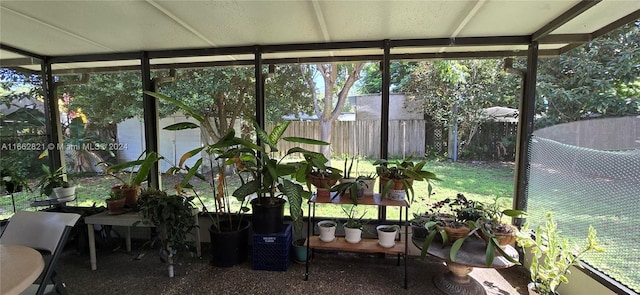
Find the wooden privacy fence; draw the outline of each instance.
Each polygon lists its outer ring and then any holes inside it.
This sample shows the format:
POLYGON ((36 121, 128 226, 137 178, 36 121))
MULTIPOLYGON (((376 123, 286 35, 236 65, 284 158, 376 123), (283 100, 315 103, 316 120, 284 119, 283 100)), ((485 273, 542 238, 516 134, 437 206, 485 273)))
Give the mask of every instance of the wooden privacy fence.
MULTIPOLYGON (((374 159, 380 158, 380 121, 372 120, 361 120, 359 121, 339 121, 333 122, 332 127, 331 145, 332 155, 358 155, 374 159)), ((423 157, 425 152, 425 120, 394 120, 389 122, 389 157, 402 157, 412 155, 416 157, 423 157)), ((320 121, 292 121, 284 136, 306 137, 320 140, 320 121)), ((280 153, 284 154, 289 149, 295 146, 301 146, 308 149, 319 151, 318 147, 296 144, 282 141, 278 147, 280 153)), ((272 130, 274 124, 267 124, 266 130, 272 130)))
MULTIPOLYGON (((388 148, 389 158, 397 158, 411 156, 418 158, 424 157, 428 147, 430 154, 444 155, 447 150, 447 128, 440 123, 429 120, 411 119, 413 120, 393 120, 389 122, 389 144, 388 148)), ((358 155, 372 159, 378 159, 380 154, 380 121, 372 120, 362 120, 358 121, 338 121, 333 123, 331 141, 332 156, 351 155, 358 155)), ((488 122, 480 125, 474 138, 463 148, 467 151, 464 158, 468 160, 494 160, 513 161, 515 153, 515 136, 517 123, 488 122)), ((319 121, 292 121, 284 136, 306 137, 320 140, 320 127, 319 121)), ((295 146, 301 146, 307 149, 319 151, 319 146, 302 145, 281 141, 279 151, 282 155, 289 149, 295 146)), ((267 124, 267 130, 271 130, 274 124, 267 124)))

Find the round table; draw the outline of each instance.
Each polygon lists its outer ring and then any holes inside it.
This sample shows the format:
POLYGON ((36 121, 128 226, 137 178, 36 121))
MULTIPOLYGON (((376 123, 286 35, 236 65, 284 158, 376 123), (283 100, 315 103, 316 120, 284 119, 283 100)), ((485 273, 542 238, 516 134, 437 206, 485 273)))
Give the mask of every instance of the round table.
POLYGON ((29 247, 18 245, 12 245, 0 244, 0 283, 0 294, 7 295, 19 294, 30 286, 38 277, 44 269, 44 261, 42 255, 36 250, 29 247))
MULTIPOLYGON (((427 253, 445 261, 449 272, 445 274, 439 274, 434 277, 434 283, 436 287, 447 294, 454 295, 484 295, 486 292, 481 284, 468 275, 473 269, 473 267, 490 268, 498 269, 510 267, 516 265, 497 253, 491 266, 485 265, 486 242, 478 237, 471 236, 464 242, 457 255, 455 262, 450 260, 450 245, 443 247, 442 242, 434 240, 429 247, 427 253)), ((519 257, 518 252, 511 246, 507 246, 504 250, 513 260, 517 261, 519 257)), ((416 239, 412 239, 415 246, 421 250, 425 239, 416 239)))

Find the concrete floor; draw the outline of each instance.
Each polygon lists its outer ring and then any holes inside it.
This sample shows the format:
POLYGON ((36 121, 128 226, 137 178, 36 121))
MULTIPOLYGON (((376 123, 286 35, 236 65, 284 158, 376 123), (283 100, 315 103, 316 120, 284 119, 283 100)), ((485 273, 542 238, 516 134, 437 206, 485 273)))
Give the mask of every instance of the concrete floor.
MULTIPOLYGON (((134 254, 123 251, 98 250, 97 261, 98 269, 91 272, 88 254, 80 254, 74 249, 67 249, 59 262, 59 272, 65 280, 69 294, 333 294, 445 294, 433 286, 433 277, 448 271, 442 261, 429 257, 422 261, 418 256, 410 255, 407 260, 408 289, 404 289, 404 265, 397 266, 396 256, 381 257, 369 254, 336 252, 317 252, 310 263, 310 273, 308 281, 304 280, 305 264, 291 263, 287 271, 261 271, 252 269, 251 257, 243 264, 228 268, 215 268, 209 263, 210 251, 208 244, 203 244, 203 258, 182 257, 175 268, 175 275, 172 279, 168 277, 167 265, 160 261, 157 250, 139 244, 134 246, 134 254), (144 254, 140 259, 136 259, 138 253, 144 254)), ((475 269, 471 274, 484 288, 488 294, 526 294, 526 285, 529 279, 525 269, 519 266, 503 270, 485 269, 475 269)))

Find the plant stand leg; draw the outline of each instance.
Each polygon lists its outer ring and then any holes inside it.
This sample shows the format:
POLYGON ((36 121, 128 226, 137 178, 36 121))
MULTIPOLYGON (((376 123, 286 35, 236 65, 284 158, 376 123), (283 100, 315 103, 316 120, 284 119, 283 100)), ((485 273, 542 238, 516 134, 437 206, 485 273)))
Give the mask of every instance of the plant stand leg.
POLYGON ((450 271, 445 274, 440 274, 435 276, 433 280, 436 287, 445 293, 451 295, 486 295, 486 292, 480 283, 468 275, 473 269, 473 267, 468 266, 452 262, 447 262, 447 267, 450 271))

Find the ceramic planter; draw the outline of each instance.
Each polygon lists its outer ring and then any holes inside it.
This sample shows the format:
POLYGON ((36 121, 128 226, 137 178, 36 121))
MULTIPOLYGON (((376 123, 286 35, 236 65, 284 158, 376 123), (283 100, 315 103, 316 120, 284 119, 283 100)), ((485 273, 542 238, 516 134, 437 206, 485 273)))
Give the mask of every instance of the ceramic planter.
MULTIPOLYGON (((390 179, 385 177, 381 177, 381 187, 385 187, 387 182, 392 181, 393 183, 387 192, 385 196, 387 199, 399 201, 405 201, 406 193, 404 185, 399 179, 390 179)), ((412 185, 413 183, 413 179, 407 178, 406 179, 407 182, 412 185)))
POLYGON ((307 239, 298 239, 300 240, 292 241, 292 246, 294 257, 294 261, 295 261, 299 263, 305 263, 311 256, 311 251, 307 251, 307 248, 305 244, 306 240, 307 239))
POLYGON ((54 194, 55 194, 58 201, 68 201, 72 200, 75 196, 75 192, 76 188, 75 186, 65 188, 63 187, 58 187, 53 189, 54 194))
POLYGON ((398 230, 398 227, 390 225, 380 225, 376 227, 376 228, 378 236, 378 244, 383 247, 386 248, 391 248, 395 246, 395 241, 398 230))
POLYGON ((364 186, 363 188, 364 196, 373 196, 374 194, 374 189, 376 180, 374 179, 364 179, 363 181, 365 185, 364 186))
POLYGON ((317 223, 319 229, 320 235, 320 240, 324 242, 331 242, 335 240, 335 232, 337 224, 336 222, 328 220, 324 220, 317 223))
POLYGON ((361 240, 362 230, 359 228, 350 228, 345 226, 344 228, 345 232, 345 240, 349 243, 359 243, 361 240))

